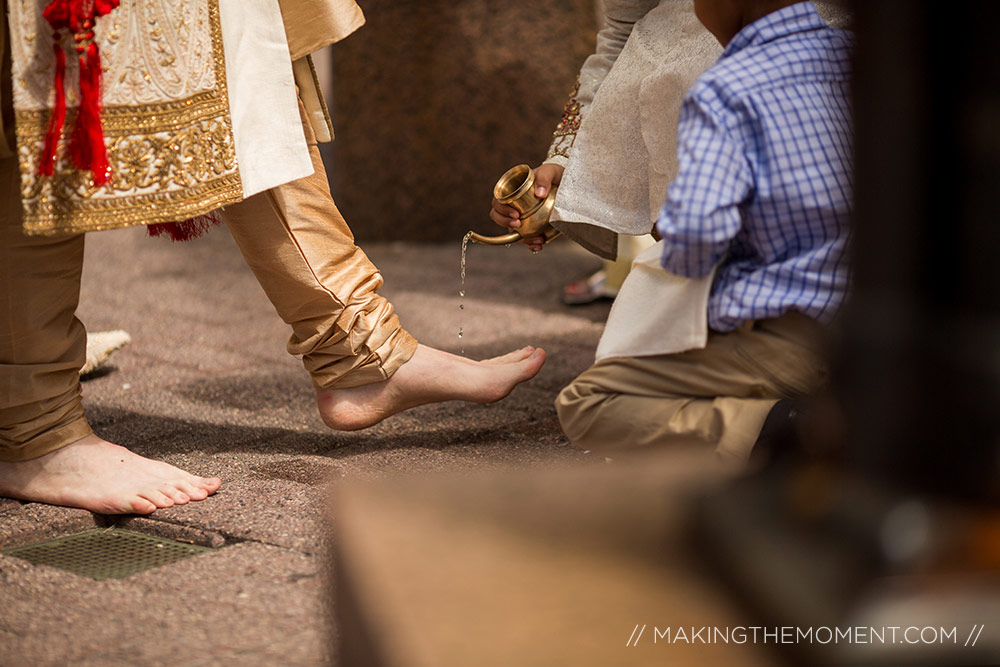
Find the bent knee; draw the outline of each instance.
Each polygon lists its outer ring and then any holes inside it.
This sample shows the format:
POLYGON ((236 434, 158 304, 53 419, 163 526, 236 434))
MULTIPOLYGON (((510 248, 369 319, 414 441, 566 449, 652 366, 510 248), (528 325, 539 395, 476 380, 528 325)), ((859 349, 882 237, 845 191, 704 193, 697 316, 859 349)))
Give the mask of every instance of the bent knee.
POLYGON ((603 414, 608 401, 616 395, 601 390, 591 383, 575 380, 560 392, 555 401, 555 406, 560 425, 567 438, 575 445, 587 447, 597 425, 606 425, 609 415, 603 414))

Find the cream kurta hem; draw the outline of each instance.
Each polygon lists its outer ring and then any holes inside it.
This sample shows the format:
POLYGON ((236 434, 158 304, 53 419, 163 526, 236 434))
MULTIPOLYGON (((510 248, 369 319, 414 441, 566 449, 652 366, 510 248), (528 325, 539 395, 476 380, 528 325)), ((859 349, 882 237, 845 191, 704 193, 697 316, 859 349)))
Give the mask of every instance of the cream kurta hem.
POLYGON ((54 177, 39 177, 37 171, 52 103, 53 56, 48 25, 40 15, 44 4, 30 0, 12 0, 10 8, 14 98, 26 234, 80 232, 186 220, 312 173, 313 169, 301 124, 285 24, 277 0, 193 0, 181 4, 158 0, 122 0, 120 7, 97 21, 96 37, 104 67, 102 121, 112 176, 104 186, 94 186, 89 175, 74 168, 67 156, 66 142, 75 118, 78 66, 75 57, 67 57, 67 122, 54 177))
MULTIPOLYGON (((602 73, 591 103, 583 106, 581 126, 573 144, 552 215, 553 224, 591 251, 607 259, 616 257, 617 234, 642 235, 650 233, 677 167, 677 127, 683 95, 702 72, 715 62, 723 50, 714 37, 699 23, 688 1, 664 0, 650 10, 648 2, 617 3, 624 7, 633 5, 646 13, 636 22, 610 68, 602 59, 596 63, 602 73)), ((581 87, 596 75, 581 71, 581 87)), ((610 43, 619 43, 622 35, 617 35, 610 43)))
POLYGON ((222 20, 222 27, 229 95, 229 107, 244 198, 312 174, 314 170, 303 131, 288 45, 279 7, 275 0, 219 0, 222 20))
MULTIPOLYGON (((230 119, 220 21, 217 0, 198 0, 177 4, 145 0, 124 0, 119 8, 97 22, 96 36, 103 64, 102 123, 112 176, 104 186, 94 186, 89 174, 75 169, 67 155, 66 140, 73 126, 78 97, 78 65, 72 53, 68 53, 66 78, 67 120, 53 177, 37 175, 52 102, 54 59, 50 27, 40 14, 44 4, 33 0, 12 0, 9 4, 14 101, 25 232, 35 234, 90 231, 186 219, 239 200, 243 197, 230 119)), ((73 36, 64 35, 64 46, 73 36)))

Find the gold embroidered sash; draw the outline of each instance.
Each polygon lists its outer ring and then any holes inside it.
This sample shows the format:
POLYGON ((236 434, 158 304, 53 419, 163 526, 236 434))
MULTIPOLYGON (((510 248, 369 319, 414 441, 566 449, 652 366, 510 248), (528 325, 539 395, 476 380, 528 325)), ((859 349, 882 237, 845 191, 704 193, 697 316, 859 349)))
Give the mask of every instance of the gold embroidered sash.
MULTIPOLYGON (((96 35, 103 61, 103 129, 112 175, 104 186, 94 186, 89 173, 76 170, 66 156, 64 135, 54 176, 38 176, 38 164, 51 109, 54 59, 51 32, 41 13, 44 4, 35 0, 9 0, 9 11, 17 149, 21 172, 25 232, 31 234, 82 232, 188 219, 243 199, 236 159, 226 85, 226 73, 217 0, 122 0, 120 7, 98 21, 96 35)), ((78 70, 71 57, 66 77, 67 129, 74 125, 78 70)))

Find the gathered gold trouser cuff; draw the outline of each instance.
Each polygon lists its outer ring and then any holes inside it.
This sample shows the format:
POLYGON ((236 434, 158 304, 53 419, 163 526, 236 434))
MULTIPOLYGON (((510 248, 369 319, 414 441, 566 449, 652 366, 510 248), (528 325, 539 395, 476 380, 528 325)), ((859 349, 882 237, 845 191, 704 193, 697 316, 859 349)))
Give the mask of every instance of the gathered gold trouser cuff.
POLYGON ((603 360, 585 371, 560 393, 555 405, 564 432, 575 445, 612 456, 625 450, 652 450, 671 446, 697 444, 714 447, 719 459, 739 464, 746 461, 771 408, 779 399, 803 396, 816 390, 826 379, 823 329, 818 323, 794 311, 779 318, 760 321, 728 333, 711 332, 705 348, 677 354, 603 360))
POLYGON ((286 350, 301 357, 317 388, 344 388, 384 381, 414 354, 418 343, 401 327, 391 304, 377 293, 383 281, 380 273, 354 241, 353 234, 337 208, 330 193, 325 169, 311 128, 300 105, 314 170, 312 175, 256 195, 223 210, 223 217, 244 257, 281 318, 293 328, 286 350))

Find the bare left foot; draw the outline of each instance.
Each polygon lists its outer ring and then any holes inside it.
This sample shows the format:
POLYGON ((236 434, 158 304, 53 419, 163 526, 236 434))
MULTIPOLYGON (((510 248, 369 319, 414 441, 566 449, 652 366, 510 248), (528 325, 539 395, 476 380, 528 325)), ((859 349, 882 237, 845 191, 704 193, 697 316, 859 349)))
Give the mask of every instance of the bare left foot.
POLYGON ((205 478, 190 474, 166 463, 145 458, 92 434, 62 448, 35 459, 17 462, 0 462, 0 495, 25 500, 84 509, 103 514, 137 513, 148 514, 158 509, 205 499, 219 488, 221 481, 217 478, 205 478))
POLYGON ((506 397, 516 385, 535 376, 545 361, 545 351, 539 348, 526 347, 503 356, 477 362, 419 344, 415 354, 387 380, 378 383, 343 389, 321 389, 316 391, 319 410, 324 421, 330 428, 347 431, 367 428, 398 412, 424 404, 454 400, 462 400, 480 403, 491 403, 506 397))

